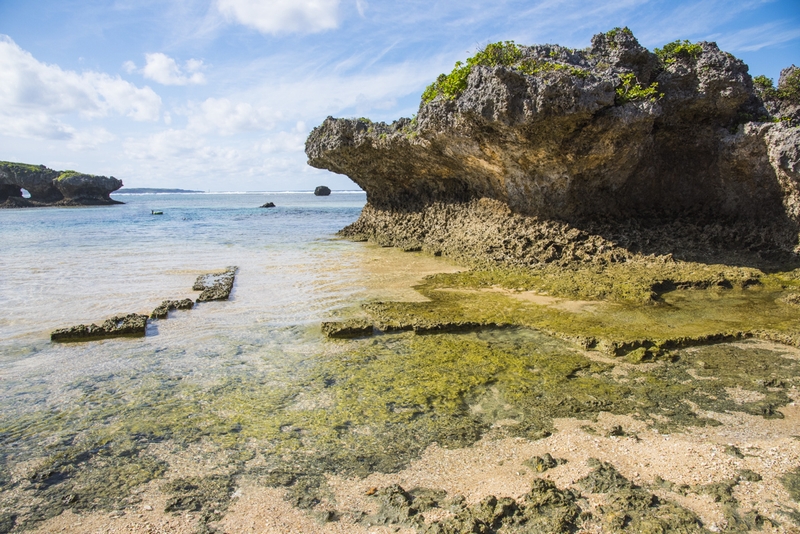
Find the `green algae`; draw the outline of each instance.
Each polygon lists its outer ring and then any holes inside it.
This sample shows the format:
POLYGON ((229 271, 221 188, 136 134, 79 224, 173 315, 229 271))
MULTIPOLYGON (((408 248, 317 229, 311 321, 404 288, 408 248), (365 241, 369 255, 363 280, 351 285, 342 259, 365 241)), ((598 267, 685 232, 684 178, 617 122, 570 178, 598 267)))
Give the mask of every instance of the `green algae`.
MULTIPOLYGON (((180 448, 195 443, 209 444, 226 453, 225 472, 252 475, 267 485, 285 487, 290 503, 307 509, 330 497, 325 486, 325 473, 362 477, 374 472, 399 471, 434 441, 444 447, 469 446, 487 432, 537 438, 553 431, 553 417, 593 418, 601 412, 631 414, 664 432, 697 425, 715 424, 713 412, 741 411, 766 417, 781 417, 779 408, 790 401, 785 389, 799 381, 800 363, 777 352, 749 345, 711 345, 673 352, 673 359, 643 365, 599 363, 565 342, 528 329, 501 329, 462 334, 415 335, 409 332, 349 342, 335 357, 320 355, 295 380, 278 386, 257 377, 232 377, 204 386, 162 375, 140 380, 136 389, 126 388, 124 378, 76 383, 74 408, 60 412, 34 412, 2 429, 5 463, 13 460, 7 445, 57 436, 27 489, 41 502, 26 521, 40 521, 65 510, 115 509, 135 503, 134 488, 163 475, 169 466, 149 454, 147 445, 166 441, 180 448), (763 400, 740 404, 728 396, 728 387, 760 392, 763 400), (256 453, 263 461, 258 471, 247 466, 256 453), (517 423, 491 430, 498 418, 517 423)), ((191 490, 176 486, 168 490, 177 499, 199 499, 191 490)), ((224 495, 208 502, 225 502, 224 495)), ((224 504, 212 508, 224 511, 224 504)))
POLYGON ((785 473, 781 478, 781 482, 793 500, 800 503, 800 466, 792 471, 785 473))
POLYGON ((597 494, 605 494, 604 502, 596 509, 604 532, 632 532, 651 533, 674 532, 707 532, 702 527, 699 518, 687 509, 669 501, 663 501, 648 491, 633 484, 616 470, 612 464, 590 458, 589 465, 594 468, 589 474, 577 481, 577 485, 587 492, 597 494))
POLYGON ((665 350, 712 342, 728 341, 756 336, 800 345, 800 325, 795 308, 785 302, 787 294, 800 284, 799 272, 765 274, 754 269, 692 264, 655 264, 619 265, 562 270, 548 269, 521 271, 470 271, 432 276, 416 287, 430 302, 374 302, 364 307, 383 331, 404 330, 429 331, 512 325, 531 327, 576 342, 586 348, 598 348, 620 355, 643 347, 646 351, 631 355, 631 361, 649 361, 663 356, 665 350), (568 301, 561 307, 558 299, 585 299, 571 309, 568 301), (549 298, 550 302, 527 298, 531 293, 549 298))
MULTIPOLYGON (((170 465, 150 452, 151 444, 167 443, 176 451, 200 443, 219 454, 219 472, 161 487, 170 497, 170 510, 197 509, 205 522, 216 520, 225 511, 236 476, 251 476, 265 485, 285 488, 288 501, 306 510, 333 500, 324 475, 358 476, 400 470, 432 443, 445 447, 466 447, 485 435, 541 438, 554 431, 554 417, 593 419, 602 412, 630 415, 663 432, 717 423, 713 414, 735 411, 769 418, 782 416, 780 409, 790 401, 786 390, 800 384, 800 363, 779 350, 752 343, 715 343, 758 328, 790 333, 797 330, 796 309, 780 302, 781 296, 800 287, 799 272, 766 274, 747 269, 666 265, 663 271, 632 268, 627 278, 612 269, 569 271, 560 278, 553 272, 474 271, 430 277, 417 287, 429 302, 373 303, 365 307, 381 331, 415 329, 356 340, 327 342, 331 350, 319 351, 299 366, 288 368, 281 380, 244 370, 203 384, 164 372, 84 378, 70 384, 70 403, 47 409, 30 409, 0 422, 0 485, 17 493, 16 501, 6 500, 2 525, 32 525, 68 508, 80 511, 117 509, 135 504, 137 488, 168 473, 170 465), (572 309, 518 299, 523 290, 560 298, 608 299, 572 309), (34 459, 39 464, 30 478, 19 482, 9 474, 15 462, 34 459), (581 351, 572 341, 628 356, 614 360, 581 351), (730 396, 730 388, 758 392, 758 401, 740 402, 730 396), (25 513, 15 512, 30 497, 25 513)), ((649 495, 620 483, 601 520, 607 529, 657 531, 695 523, 680 509, 647 501, 649 495)), ((507 514, 518 505, 497 501, 459 516, 461 523, 436 527, 446 533, 470 524, 496 529, 524 528, 520 516, 512 523, 507 514)), ((576 523, 568 496, 556 488, 544 489, 554 500, 542 508, 543 520, 528 518, 524 532, 547 532, 576 523)), ((756 525, 759 518, 729 509, 731 525, 756 525)), ((209 358, 229 360, 234 354, 207 354, 209 358)))

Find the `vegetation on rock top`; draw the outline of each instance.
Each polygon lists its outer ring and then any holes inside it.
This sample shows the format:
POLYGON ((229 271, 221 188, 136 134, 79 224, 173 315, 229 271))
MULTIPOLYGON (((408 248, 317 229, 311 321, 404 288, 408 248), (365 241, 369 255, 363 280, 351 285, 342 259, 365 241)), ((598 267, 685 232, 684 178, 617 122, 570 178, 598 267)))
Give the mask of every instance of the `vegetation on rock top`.
POLYGON ((666 44, 661 48, 655 48, 654 52, 664 64, 669 65, 676 62, 679 59, 697 59, 702 52, 702 46, 696 43, 694 44, 687 40, 677 40, 666 44))

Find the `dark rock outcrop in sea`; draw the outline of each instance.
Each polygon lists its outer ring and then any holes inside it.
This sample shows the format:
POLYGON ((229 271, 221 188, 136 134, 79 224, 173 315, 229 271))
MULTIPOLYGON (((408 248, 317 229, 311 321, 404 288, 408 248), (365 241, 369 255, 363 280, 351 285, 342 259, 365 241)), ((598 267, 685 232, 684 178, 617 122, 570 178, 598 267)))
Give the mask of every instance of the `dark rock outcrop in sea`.
POLYGON ((201 275, 198 277, 193 286, 193 290, 202 292, 198 298, 197 302, 211 301, 216 300, 227 300, 232 290, 235 278, 238 268, 234 266, 230 266, 223 273, 213 273, 201 275))
POLYGON ((800 250, 800 133, 798 111, 797 69, 785 69, 777 89, 757 78, 755 87, 746 64, 709 42, 674 42, 653 53, 642 47, 628 29, 617 29, 593 37, 591 47, 579 51, 556 45, 519 46, 509 42, 491 45, 427 89, 416 117, 387 124, 361 119, 327 119, 311 132, 305 146, 311 166, 347 175, 367 192, 368 202, 359 220, 341 232, 345 236, 477 262, 528 265, 582 261, 605 262, 623 261, 633 254, 673 254, 684 258, 735 255, 796 257, 800 250))
POLYGON ((150 316, 151 319, 163 319, 168 317, 168 312, 176 309, 180 310, 193 309, 194 303, 190 298, 180 300, 164 300, 158 307, 154 309, 150 316))
POLYGON ((122 202, 111 199, 109 195, 124 185, 118 178, 85 174, 73 171, 56 171, 46 167, 10 162, 0 162, 0 207, 78 206, 118 204, 122 202), (22 188, 29 192, 31 198, 23 198, 22 188))
POLYGON ((145 336, 147 321, 147 315, 132 314, 116 316, 106 320, 99 326, 94 324, 86 325, 79 325, 56 330, 51 333, 51 341, 65 342, 68 341, 86 341, 96 339, 119 337, 145 336))
POLYGON ((331 193, 331 189, 326 186, 318 186, 315 188, 314 195, 317 196, 329 196, 331 193))

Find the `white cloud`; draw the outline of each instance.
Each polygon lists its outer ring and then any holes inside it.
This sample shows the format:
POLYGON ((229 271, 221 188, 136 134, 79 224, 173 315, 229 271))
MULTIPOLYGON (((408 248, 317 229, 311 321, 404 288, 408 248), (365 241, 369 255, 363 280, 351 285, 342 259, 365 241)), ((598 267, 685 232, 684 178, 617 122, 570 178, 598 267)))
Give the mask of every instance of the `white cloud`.
POLYGON ((161 53, 149 53, 145 55, 146 63, 142 70, 144 77, 165 85, 205 84, 206 80, 204 74, 200 71, 203 67, 203 60, 192 59, 188 60, 185 65, 185 72, 179 67, 176 61, 165 54, 161 53))
POLYGON ((72 150, 81 150, 94 149, 101 145, 115 140, 116 136, 105 129, 100 127, 75 132, 67 144, 68 148, 72 150))
POLYGON ((0 35, 0 70, 3 74, 3 80, 0 84, 0 133, 18 136, 51 139, 74 139, 77 129, 61 121, 64 116, 76 113, 86 119, 105 117, 114 114, 124 115, 139 121, 155 121, 160 117, 161 98, 149 87, 139 88, 117 76, 91 71, 80 73, 62 70, 59 66, 41 63, 7 36, 0 35))
POLYGON ((265 130, 272 127, 274 114, 264 107, 255 107, 249 103, 235 103, 225 98, 218 99, 208 98, 198 106, 191 107, 189 113, 188 128, 203 132, 213 132, 223 135, 232 135, 243 132, 265 130))
POLYGON ((218 0, 217 5, 219 11, 227 17, 242 24, 256 29, 263 33, 278 34, 298 32, 303 33, 314 33, 338 27, 338 11, 340 0, 218 0))

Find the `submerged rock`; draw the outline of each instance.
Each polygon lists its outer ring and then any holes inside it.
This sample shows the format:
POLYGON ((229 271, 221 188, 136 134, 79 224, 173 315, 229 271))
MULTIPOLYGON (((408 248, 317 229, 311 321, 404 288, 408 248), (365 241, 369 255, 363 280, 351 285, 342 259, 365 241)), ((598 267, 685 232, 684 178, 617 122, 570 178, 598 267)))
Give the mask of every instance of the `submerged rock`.
POLYGON ((86 325, 80 325, 56 330, 51 333, 51 341, 83 341, 97 339, 130 336, 144 336, 146 331, 147 319, 147 315, 132 314, 116 316, 106 320, 99 326, 94 324, 86 325))
POLYGON ((267 202, 259 207, 264 208, 274 208, 275 206, 276 205, 272 202, 267 202))
POLYGON ((123 182, 113 177, 97 176, 71 171, 55 171, 42 165, 38 166, 11 162, 0 162, 0 207, 34 207, 54 205, 59 206, 71 206, 121 204, 121 202, 111 199, 109 195, 123 186, 123 182), (29 192, 30 198, 22 198, 22 188, 29 192))
POLYGON ((329 196, 331 193, 331 189, 326 186, 317 186, 314 191, 314 195, 319 196, 329 196))
POLYGON ((177 309, 192 309, 195 303, 190 299, 186 298, 181 300, 164 300, 159 306, 153 310, 150 317, 153 319, 162 319, 167 317, 169 311, 177 309))
POLYGON ((800 132, 777 107, 770 116, 754 86, 745 63, 709 42, 666 47, 656 55, 641 46, 628 29, 618 29, 593 37, 591 47, 579 51, 555 45, 519 46, 509 42, 486 46, 467 66, 437 80, 425 93, 415 120, 402 118, 390 124, 329 117, 310 134, 305 147, 309 165, 346 175, 367 192, 368 203, 359 220, 342 234, 404 248, 415 248, 481 261, 528 265, 553 262, 622 261, 633 252, 668 254, 688 243, 699 251, 715 247, 726 250, 800 252, 800 132), (461 81, 458 90, 444 82, 461 81))
POLYGON ((324 335, 329 338, 354 338, 371 336, 373 333, 373 325, 370 321, 355 319, 339 322, 323 322, 321 328, 324 335))
POLYGON ((193 286, 194 290, 202 292, 196 301, 200 302, 218 300, 227 300, 232 290, 238 267, 233 266, 227 268, 225 272, 205 274, 198 277, 193 286))

